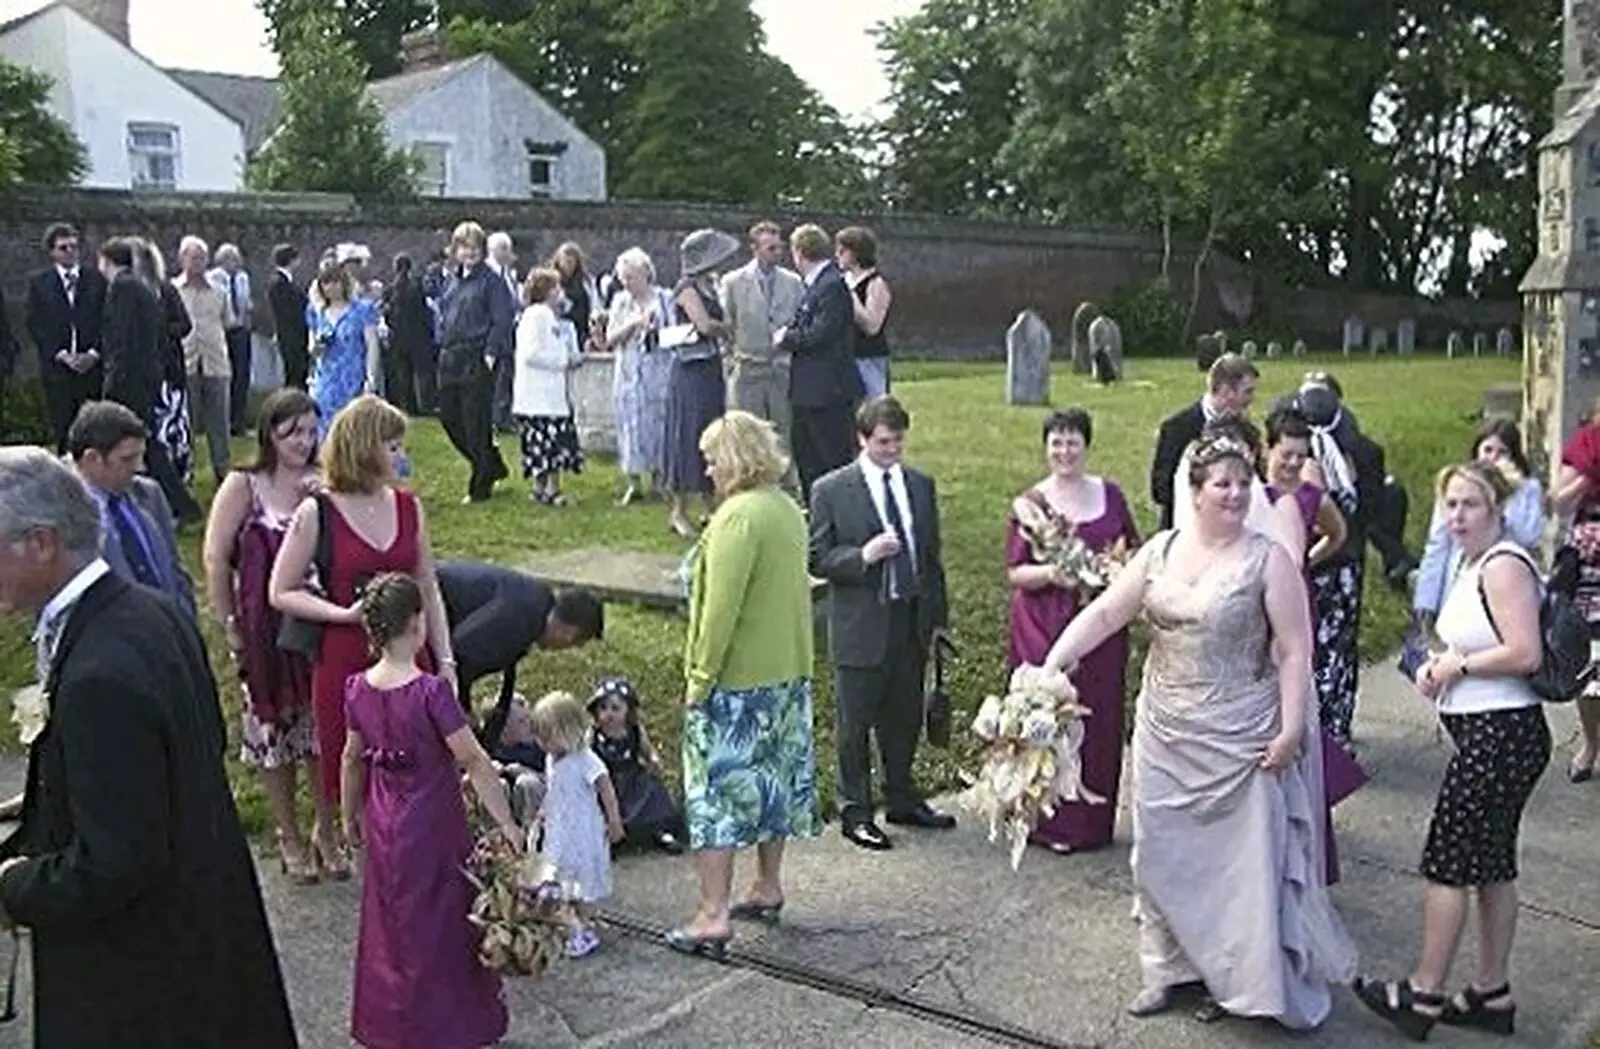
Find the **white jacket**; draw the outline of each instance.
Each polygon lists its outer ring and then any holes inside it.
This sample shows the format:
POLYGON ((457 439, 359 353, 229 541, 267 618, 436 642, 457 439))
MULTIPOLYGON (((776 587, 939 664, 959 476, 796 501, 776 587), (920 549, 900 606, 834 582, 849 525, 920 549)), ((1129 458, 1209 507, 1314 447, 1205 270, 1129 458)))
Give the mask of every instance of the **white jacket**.
POLYGON ((566 417, 572 414, 568 385, 569 371, 583 359, 571 322, 558 318, 549 306, 539 303, 524 310, 517 324, 515 343, 512 411, 514 415, 524 417, 566 417))

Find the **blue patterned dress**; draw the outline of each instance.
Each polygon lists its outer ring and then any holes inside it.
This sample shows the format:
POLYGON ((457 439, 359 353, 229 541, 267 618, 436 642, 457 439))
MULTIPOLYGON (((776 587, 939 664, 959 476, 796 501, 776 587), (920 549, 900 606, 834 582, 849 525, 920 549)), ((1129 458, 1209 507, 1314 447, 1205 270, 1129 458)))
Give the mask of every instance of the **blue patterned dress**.
MULTIPOLYGON (((665 468, 666 406, 673 359, 671 353, 660 349, 654 336, 641 333, 618 346, 615 351, 614 396, 619 468, 628 475, 659 474, 665 468)), ((608 327, 619 328, 642 314, 655 313, 664 327, 674 322, 675 311, 669 293, 657 287, 649 304, 641 305, 626 291, 619 292, 612 300, 608 314, 608 327)))
POLYGON ((326 309, 311 305, 307 306, 307 320, 315 361, 311 379, 311 392, 319 408, 319 443, 325 436, 334 416, 348 403, 363 393, 367 377, 365 330, 378 324, 372 303, 358 298, 335 320, 330 320, 326 309))

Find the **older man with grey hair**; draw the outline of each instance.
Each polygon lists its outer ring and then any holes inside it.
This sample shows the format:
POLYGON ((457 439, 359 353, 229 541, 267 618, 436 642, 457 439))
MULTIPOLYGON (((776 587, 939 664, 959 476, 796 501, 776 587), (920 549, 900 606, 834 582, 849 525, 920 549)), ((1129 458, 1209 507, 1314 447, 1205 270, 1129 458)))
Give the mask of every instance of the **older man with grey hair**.
POLYGON ((20 829, 0 847, 0 921, 31 931, 35 1045, 93 1049, 167 1046, 285 1048, 297 1043, 252 858, 239 823, 224 767, 225 736, 215 684, 197 628, 165 597, 116 576, 100 557, 101 514, 89 492, 68 466, 41 448, 0 448, 0 606, 36 615, 34 639, 42 689, 17 705, 29 758, 20 829))
MULTIPOLYGON (((488 266, 506 284, 516 305, 516 316, 520 317, 522 300, 519 274, 517 270, 512 238, 504 231, 496 231, 487 238, 488 266)), ((512 418, 513 380, 515 370, 513 358, 507 357, 497 361, 494 373, 493 426, 501 432, 511 432, 515 429, 512 418)))
POLYGON ((231 243, 218 245, 214 257, 215 267, 207 276, 228 300, 230 322, 225 334, 230 362, 230 419, 233 435, 242 436, 245 431, 251 372, 251 288, 249 275, 245 268, 243 255, 238 246, 231 243))
POLYGON ((191 330, 183 340, 184 367, 192 429, 205 432, 214 479, 220 485, 230 466, 232 359, 227 333, 235 324, 227 295, 210 280, 206 270, 209 254, 206 242, 198 237, 186 235, 180 243, 178 257, 181 272, 172 281, 190 316, 191 330))

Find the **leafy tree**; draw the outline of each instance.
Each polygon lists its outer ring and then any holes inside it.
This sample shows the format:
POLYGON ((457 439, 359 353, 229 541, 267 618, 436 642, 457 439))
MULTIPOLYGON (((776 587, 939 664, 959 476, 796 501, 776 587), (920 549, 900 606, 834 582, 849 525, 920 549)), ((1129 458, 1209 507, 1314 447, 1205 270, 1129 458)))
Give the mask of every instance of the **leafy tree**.
MULTIPOLYGON (((390 76, 400 72, 400 41, 404 34, 434 24, 435 0, 325 0, 323 8, 335 17, 340 35, 353 44, 363 66, 375 79, 390 76)), ((267 19, 275 40, 286 24, 297 18, 304 5, 301 0, 256 0, 267 19)))
POLYGON ((378 199, 403 199, 414 195, 415 162, 407 153, 389 149, 381 111, 365 90, 365 70, 353 44, 343 35, 337 14, 318 0, 280 0, 283 19, 274 33, 274 45, 280 60, 283 103, 280 125, 248 165, 247 182, 256 189, 289 191, 342 192, 378 199))
POLYGON ((1020 98, 1012 57, 1011 35, 1030 5, 1024 0, 929 0, 919 12, 880 26, 878 47, 885 61, 893 110, 877 130, 890 157, 884 176, 891 205, 902 209, 954 215, 1005 213, 1015 208, 1016 188, 998 159, 1009 135, 1020 98))
POLYGON ((48 109, 48 99, 51 83, 49 77, 0 59, 0 192, 21 184, 60 185, 75 183, 87 171, 87 155, 84 147, 67 124, 48 109))

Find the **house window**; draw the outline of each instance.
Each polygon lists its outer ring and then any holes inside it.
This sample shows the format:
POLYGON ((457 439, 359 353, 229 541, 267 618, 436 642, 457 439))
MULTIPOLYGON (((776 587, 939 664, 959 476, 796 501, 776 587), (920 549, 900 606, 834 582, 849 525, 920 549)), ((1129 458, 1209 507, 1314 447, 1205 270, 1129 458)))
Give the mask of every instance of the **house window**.
POLYGON ((555 185, 554 176, 557 162, 568 148, 566 142, 544 142, 526 139, 524 143, 527 161, 529 190, 530 196, 537 198, 549 198, 554 195, 555 185))
POLYGON ((129 123, 127 130, 127 146, 132 187, 171 190, 177 188, 179 174, 180 149, 179 128, 173 125, 153 123, 129 123))
POLYGON ((421 142, 412 144, 412 150, 420 163, 416 178, 418 191, 421 195, 441 197, 446 195, 448 186, 449 146, 443 143, 431 142, 421 142))

